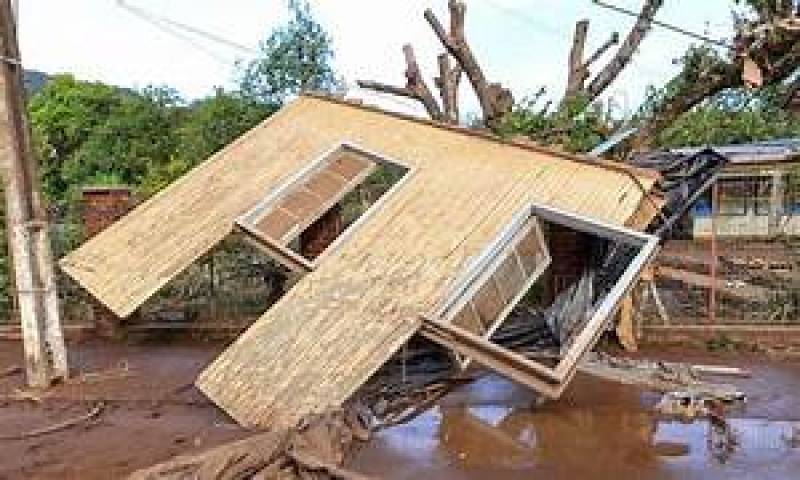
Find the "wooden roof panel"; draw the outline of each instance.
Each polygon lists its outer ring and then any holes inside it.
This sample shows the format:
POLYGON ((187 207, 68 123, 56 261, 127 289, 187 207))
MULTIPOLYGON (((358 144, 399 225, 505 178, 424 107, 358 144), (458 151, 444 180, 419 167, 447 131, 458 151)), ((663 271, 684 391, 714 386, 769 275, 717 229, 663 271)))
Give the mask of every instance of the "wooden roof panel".
POLYGON ((507 144, 467 132, 391 115, 370 109, 312 97, 301 97, 62 260, 62 268, 120 316, 127 316, 158 289, 224 238, 232 230, 234 222, 268 194, 343 141, 410 167, 405 183, 331 254, 323 257, 316 270, 306 276, 209 367, 197 382, 201 389, 237 420, 250 426, 294 422, 300 415, 341 403, 419 328, 418 316, 435 307, 452 281, 527 202, 539 202, 620 226, 641 209, 643 189, 651 188, 655 177, 622 167, 588 163, 565 154, 507 144))

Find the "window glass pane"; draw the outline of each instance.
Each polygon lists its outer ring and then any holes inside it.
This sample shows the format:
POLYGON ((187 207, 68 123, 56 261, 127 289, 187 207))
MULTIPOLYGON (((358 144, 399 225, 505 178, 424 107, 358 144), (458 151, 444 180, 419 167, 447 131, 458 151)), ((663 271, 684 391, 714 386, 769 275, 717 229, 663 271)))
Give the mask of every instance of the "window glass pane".
POLYGON ((753 180, 755 193, 754 200, 754 208, 756 215, 769 215, 772 191, 772 178, 762 177, 753 180))
POLYGON ((753 184, 749 179, 743 178, 728 178, 726 179, 720 179, 718 186, 719 200, 717 211, 719 215, 727 215, 731 216, 742 215, 746 215, 748 202, 753 194, 753 184))

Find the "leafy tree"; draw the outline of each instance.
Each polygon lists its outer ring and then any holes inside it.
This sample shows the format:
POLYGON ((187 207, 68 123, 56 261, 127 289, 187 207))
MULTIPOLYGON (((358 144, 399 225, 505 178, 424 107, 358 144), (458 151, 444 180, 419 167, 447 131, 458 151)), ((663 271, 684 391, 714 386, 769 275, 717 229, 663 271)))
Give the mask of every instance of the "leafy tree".
POLYGON ((179 97, 172 90, 163 88, 149 88, 139 92, 120 89, 98 83, 79 81, 68 75, 56 77, 32 99, 29 109, 36 146, 42 165, 43 192, 57 206, 65 207, 81 187, 91 184, 102 183, 137 185, 151 169, 169 160, 177 145, 174 128, 179 119, 179 97))
POLYGON ((303 90, 316 90, 329 91, 337 87, 336 76, 332 64, 334 55, 330 36, 315 19, 306 0, 289 0, 290 20, 286 25, 275 29, 261 45, 261 56, 245 67, 241 83, 241 92, 246 96, 268 105, 279 106, 290 96, 298 93, 303 90))
POLYGON ((800 31, 790 25, 798 9, 795 1, 736 0, 733 2, 741 7, 735 14, 736 20, 731 51, 722 53, 705 45, 691 47, 682 59, 683 70, 646 103, 646 115, 640 116, 640 128, 630 142, 634 149, 648 149, 654 146, 661 133, 685 114, 705 105, 711 99, 718 98, 728 90, 745 88, 744 74, 746 61, 756 65, 761 72, 763 85, 780 89, 785 81, 796 76, 800 58, 800 31))
POLYGON ((236 93, 227 92, 218 88, 215 95, 192 103, 185 111, 175 132, 177 139, 175 152, 170 156, 169 161, 150 166, 139 187, 140 192, 148 196, 163 188, 255 126, 272 113, 273 109, 236 93))
POLYGON ((189 108, 178 130, 179 143, 177 152, 178 156, 186 159, 191 163, 196 163, 203 160, 231 142, 259 123, 272 113, 273 109, 236 93, 227 92, 222 89, 217 89, 214 96, 194 102, 189 108))
POLYGON ((557 145, 571 152, 586 152, 604 140, 612 132, 616 122, 600 108, 591 104, 584 97, 578 96, 565 99, 556 110, 551 110, 549 101, 544 107, 537 106, 538 100, 545 94, 543 89, 537 95, 515 106, 514 110, 507 116, 499 130, 500 134, 506 136, 523 135, 542 144, 557 145))
POLYGON ((754 91, 739 89, 725 91, 705 102, 679 117, 665 129, 659 132, 654 142, 654 146, 662 148, 671 148, 684 146, 720 145, 752 142, 763 140, 800 136, 800 118, 783 108, 781 104, 782 94, 780 87, 773 87, 754 91))

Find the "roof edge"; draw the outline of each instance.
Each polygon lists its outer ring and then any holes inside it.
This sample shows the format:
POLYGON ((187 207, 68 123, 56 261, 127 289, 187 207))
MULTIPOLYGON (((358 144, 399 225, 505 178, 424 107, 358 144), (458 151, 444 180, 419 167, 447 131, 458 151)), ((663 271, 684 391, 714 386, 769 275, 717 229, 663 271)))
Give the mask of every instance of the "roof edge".
POLYGON ((473 129, 418 117, 403 113, 388 110, 372 105, 365 104, 359 101, 354 101, 318 92, 304 92, 299 96, 312 98, 367 111, 391 116, 399 119, 413 122, 482 139, 503 145, 515 147, 534 152, 548 154, 586 165, 597 166, 631 176, 634 181, 642 187, 637 176, 657 180, 661 178, 660 174, 654 170, 629 165, 618 162, 571 153, 551 147, 547 147, 532 141, 524 141, 504 139, 482 130, 473 129))

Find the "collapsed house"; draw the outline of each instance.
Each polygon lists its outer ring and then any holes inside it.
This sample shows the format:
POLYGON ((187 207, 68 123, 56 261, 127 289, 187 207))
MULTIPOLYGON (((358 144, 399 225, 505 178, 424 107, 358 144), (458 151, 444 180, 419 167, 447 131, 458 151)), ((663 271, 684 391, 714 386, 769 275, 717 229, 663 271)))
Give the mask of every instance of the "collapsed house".
POLYGON ((334 99, 305 95, 287 106, 61 260, 62 269, 119 317, 129 316, 161 287, 235 231, 302 278, 204 371, 197 381, 197 387, 243 426, 289 426, 307 414, 341 405, 416 333, 452 351, 455 364, 463 368, 472 360, 552 398, 560 396, 575 373, 578 361, 592 347, 611 320, 620 302, 658 248, 659 238, 644 232, 666 203, 656 192, 660 175, 654 171, 565 153, 529 144, 506 142, 479 132, 404 116, 334 99), (492 341, 492 335, 533 284, 560 262, 574 261, 574 249, 553 234, 560 230, 570 230, 601 245, 591 290, 573 284, 573 298, 581 291, 587 302, 578 310, 563 304, 561 312, 575 318, 561 332, 561 358, 551 364, 531 360, 492 341), (296 249, 297 239, 360 185, 376 175, 394 178, 391 186, 331 243, 310 256, 296 249))

